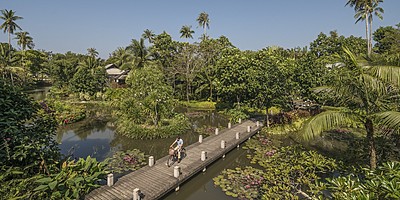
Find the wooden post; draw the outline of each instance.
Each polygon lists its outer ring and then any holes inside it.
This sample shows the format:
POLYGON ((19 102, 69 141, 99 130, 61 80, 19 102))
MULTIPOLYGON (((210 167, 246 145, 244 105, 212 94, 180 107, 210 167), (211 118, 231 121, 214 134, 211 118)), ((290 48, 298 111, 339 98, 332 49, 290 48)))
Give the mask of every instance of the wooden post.
POLYGON ((206 151, 202 151, 201 154, 201 161, 205 161, 207 157, 207 152, 206 151))
POLYGON ((236 139, 240 139, 240 132, 236 132, 236 139))
POLYGON ((112 186, 114 183, 114 178, 112 173, 111 173, 107 175, 107 184, 108 186, 112 186))
POLYGON ((251 126, 247 126, 247 132, 251 132, 251 126))
POLYGON ((239 118, 238 123, 241 124, 242 123, 242 119, 239 118))
POLYGON ((225 147, 225 141, 223 140, 221 140, 221 148, 224 149, 225 147))
POLYGON ((154 164, 154 158, 155 157, 151 156, 149 158, 149 165, 151 168, 154 164))
POLYGON ((258 122, 257 120, 256 125, 258 128, 260 124, 259 125, 259 121, 258 122))
POLYGON ((174 169, 174 177, 177 178, 179 177, 180 173, 180 167, 179 166, 175 166, 174 169))
POLYGON ((229 122, 228 125, 228 129, 231 129, 231 122, 229 122))
POLYGON ((140 191, 139 188, 135 188, 133 191, 133 200, 140 200, 141 199, 140 195, 140 191))
POLYGON ((215 135, 218 135, 219 131, 219 129, 217 127, 215 130, 215 135))
POLYGON ((199 135, 199 143, 202 143, 203 139, 203 136, 201 135, 199 135))

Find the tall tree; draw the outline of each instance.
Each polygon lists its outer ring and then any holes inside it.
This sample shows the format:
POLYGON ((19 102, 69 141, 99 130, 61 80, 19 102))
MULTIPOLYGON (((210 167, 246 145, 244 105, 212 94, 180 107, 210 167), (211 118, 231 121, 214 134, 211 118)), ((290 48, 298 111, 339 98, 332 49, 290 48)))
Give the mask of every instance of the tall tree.
POLYGON ((348 126, 354 124, 361 124, 365 129, 367 142, 369 147, 370 163, 370 168, 375 169, 377 165, 377 154, 375 140, 375 134, 376 124, 380 122, 388 129, 399 129, 400 125, 400 112, 395 111, 397 105, 394 99, 398 98, 400 82, 400 68, 392 66, 363 66, 359 64, 352 53, 348 49, 344 49, 348 55, 345 67, 336 68, 338 75, 336 78, 325 90, 333 93, 338 99, 336 100, 342 107, 321 113, 315 116, 305 123, 303 129, 305 139, 311 139, 325 131, 344 126, 348 126))
POLYGON ((142 38, 147 39, 148 39, 149 43, 152 43, 155 36, 154 32, 148 29, 146 29, 142 35, 142 38))
POLYGON ((23 51, 27 49, 25 48, 32 49, 33 49, 35 45, 33 42, 33 39, 30 35, 29 37, 29 32, 25 32, 25 31, 23 32, 18 32, 16 33, 16 37, 13 39, 18 39, 17 44, 21 46, 21 48, 23 51))
POLYGON ((368 56, 370 56, 372 51, 372 27, 373 15, 377 16, 379 19, 383 19, 382 15, 384 12, 383 8, 379 7, 379 4, 383 2, 383 0, 347 0, 349 1, 346 3, 346 7, 348 5, 352 7, 354 7, 355 13, 356 11, 355 17, 354 15, 357 24, 359 21, 365 21, 366 25, 366 34, 367 42, 368 56))
POLYGON ((0 19, 4 20, 3 24, 1 24, 0 29, 4 29, 4 33, 8 32, 8 41, 9 47, 11 50, 11 34, 13 34, 16 29, 22 30, 19 25, 15 23, 16 20, 23 19, 22 17, 16 16, 14 11, 5 9, 6 10, 1 10, 2 16, 1 14, 0 19))
POLYGON ((150 60, 150 55, 147 48, 144 43, 144 38, 139 39, 141 40, 132 39, 131 44, 126 49, 132 51, 134 56, 136 57, 134 61, 135 62, 134 65, 139 68, 140 68, 144 67, 145 63, 150 60))
POLYGON ((197 21, 200 27, 203 27, 204 31, 204 38, 207 35, 206 30, 206 28, 209 28, 209 22, 210 24, 209 15, 205 12, 201 12, 203 13, 200 13, 197 19, 197 21))
POLYGON ((94 48, 88 48, 87 51, 88 51, 88 55, 91 57, 95 58, 99 55, 98 51, 94 48))
POLYGON ((180 29, 180 34, 181 34, 180 38, 193 38, 193 36, 191 36, 195 33, 192 29, 191 31, 191 26, 185 25, 180 29))

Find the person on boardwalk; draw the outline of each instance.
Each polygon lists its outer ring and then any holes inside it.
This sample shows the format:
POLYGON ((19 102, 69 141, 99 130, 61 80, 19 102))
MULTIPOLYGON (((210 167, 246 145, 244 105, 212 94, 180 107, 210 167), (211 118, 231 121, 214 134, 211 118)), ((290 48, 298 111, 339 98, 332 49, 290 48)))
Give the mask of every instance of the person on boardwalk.
POLYGON ((176 148, 175 146, 174 151, 177 151, 178 153, 178 163, 180 163, 181 159, 181 151, 183 147, 183 139, 182 139, 178 136, 174 142, 170 145, 170 148, 174 148, 173 147, 176 143, 176 148))

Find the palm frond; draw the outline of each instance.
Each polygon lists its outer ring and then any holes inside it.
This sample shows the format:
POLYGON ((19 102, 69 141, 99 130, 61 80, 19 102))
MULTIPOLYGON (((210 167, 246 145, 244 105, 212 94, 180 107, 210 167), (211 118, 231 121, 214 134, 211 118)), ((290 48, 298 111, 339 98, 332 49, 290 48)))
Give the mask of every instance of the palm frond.
POLYGON ((370 69, 373 75, 384 81, 389 82, 396 85, 398 87, 400 87, 400 67, 394 66, 374 66, 370 68, 370 69))
POLYGON ((303 136, 304 139, 309 140, 320 134, 325 131, 340 127, 340 126, 352 124, 352 121, 353 123, 355 118, 353 118, 351 113, 343 109, 340 109, 336 110, 332 110, 321 113, 304 122, 301 132, 303 136))
POLYGON ((391 128, 396 130, 400 130, 400 112, 392 111, 388 111, 384 112, 376 114, 376 116, 381 125, 382 125, 388 128, 391 128))

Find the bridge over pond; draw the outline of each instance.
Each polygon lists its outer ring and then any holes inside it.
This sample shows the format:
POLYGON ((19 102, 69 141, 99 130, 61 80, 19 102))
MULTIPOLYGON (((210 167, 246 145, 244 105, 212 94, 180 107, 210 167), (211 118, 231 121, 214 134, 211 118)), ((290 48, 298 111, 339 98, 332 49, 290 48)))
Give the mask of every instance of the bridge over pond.
POLYGON ((239 123, 234 125, 228 124, 228 128, 221 130, 216 129, 215 134, 203 139, 199 135, 199 141, 186 147, 186 152, 187 156, 179 163, 175 163, 169 168, 166 163, 168 155, 155 161, 153 157, 149 157, 149 165, 128 174, 120 178, 115 184, 112 175, 109 175, 107 184, 97 189, 93 190, 90 194, 86 195, 85 199, 90 200, 113 200, 126 199, 143 200, 158 199, 165 195, 172 190, 179 189, 179 186, 187 180, 201 171, 206 170, 207 166, 211 164, 220 158, 224 157, 228 152, 235 148, 260 130, 262 124, 254 120, 247 120, 241 123, 239 119, 239 123))

